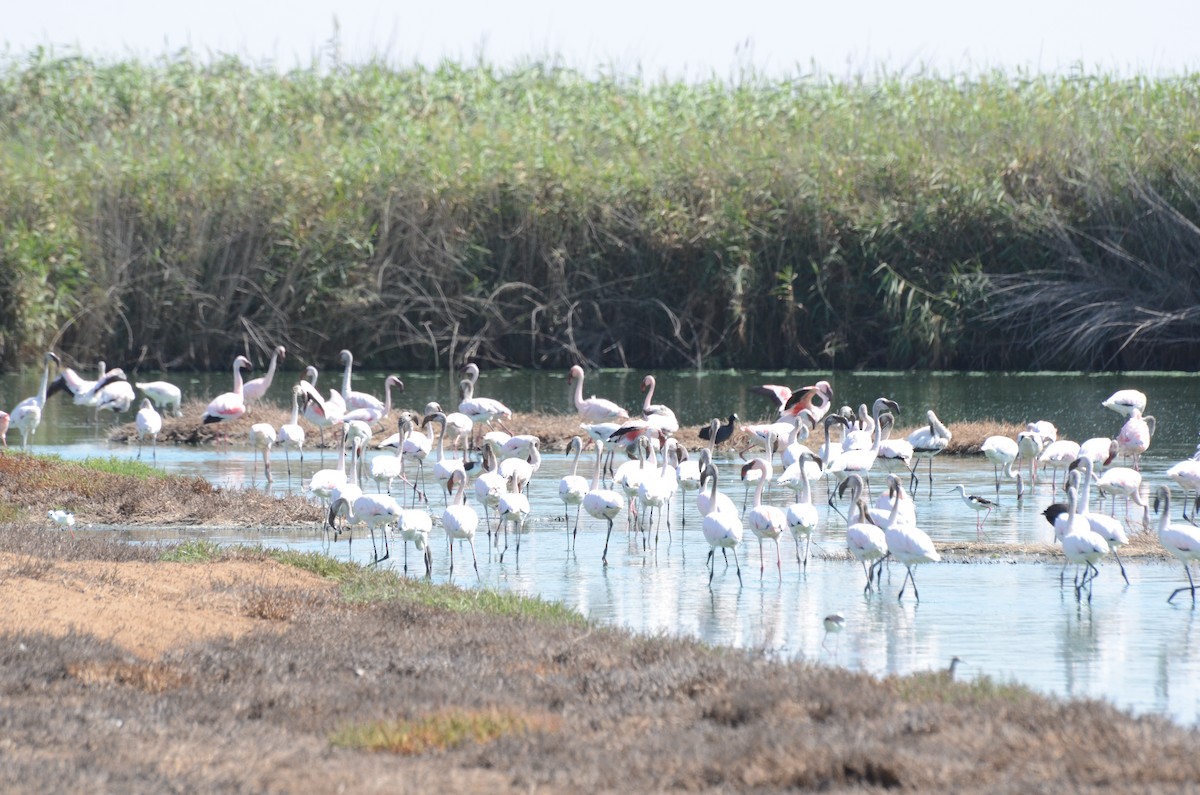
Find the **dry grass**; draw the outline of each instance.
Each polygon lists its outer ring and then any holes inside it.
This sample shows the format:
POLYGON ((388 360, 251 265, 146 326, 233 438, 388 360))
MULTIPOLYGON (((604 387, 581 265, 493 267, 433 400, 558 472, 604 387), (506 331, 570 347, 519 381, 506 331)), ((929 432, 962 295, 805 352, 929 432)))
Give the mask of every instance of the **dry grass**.
MULTIPOLYGON (((254 598, 257 630, 221 636, 218 614, 204 622, 205 632, 153 659, 134 656, 120 645, 121 634, 84 626, 65 633, 34 632, 7 622, 0 650, 5 765, 0 766, 0 789, 11 794, 53 791, 354 792, 693 791, 697 792, 858 791, 893 788, 924 792, 1183 791, 1200 779, 1200 737, 1157 717, 1137 718, 1099 702, 1050 700, 1017 686, 986 679, 957 683, 937 672, 885 679, 801 662, 779 663, 745 651, 714 649, 688 641, 481 611, 456 611, 417 601, 398 588, 385 600, 350 606, 327 594, 306 605, 314 576, 239 552, 237 566, 262 566, 254 598)), ((104 591, 109 618, 135 624, 153 615, 179 616, 221 601, 230 588, 219 572, 228 562, 145 564, 156 552, 98 539, 62 545, 63 534, 18 525, 0 535, 0 555, 36 555, 52 560, 51 584, 70 566, 79 589, 104 591), (192 584, 169 598, 156 594, 185 572, 192 584)), ((46 595, 42 610, 57 610, 55 598, 46 595)))

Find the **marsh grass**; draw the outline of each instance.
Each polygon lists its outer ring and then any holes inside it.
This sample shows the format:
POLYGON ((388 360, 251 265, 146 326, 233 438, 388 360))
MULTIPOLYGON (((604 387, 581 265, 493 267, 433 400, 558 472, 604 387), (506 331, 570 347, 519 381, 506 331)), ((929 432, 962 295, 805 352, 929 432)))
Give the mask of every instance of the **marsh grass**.
POLYGON ((846 80, 804 73, 769 79, 751 72, 684 83, 617 75, 585 76, 552 60, 501 67, 445 61, 436 68, 322 62, 284 72, 222 56, 206 62, 186 52, 155 60, 106 62, 42 49, 0 63, 0 225, 7 241, 0 260, 0 362, 31 363, 51 346, 78 360, 120 351, 123 367, 223 369, 235 353, 268 351, 280 342, 305 361, 328 360, 347 344, 387 368, 434 369, 466 359, 517 366, 790 367, 1020 368, 1044 362, 1077 369, 1191 366, 1188 345, 1198 340, 1196 301, 1200 167, 1192 131, 1200 128, 1200 74, 1159 79, 1093 74, 882 75, 846 80))
POLYGON ((222 548, 214 542, 202 539, 190 539, 171 546, 161 554, 161 560, 168 562, 185 563, 206 563, 219 559, 222 555, 222 548))

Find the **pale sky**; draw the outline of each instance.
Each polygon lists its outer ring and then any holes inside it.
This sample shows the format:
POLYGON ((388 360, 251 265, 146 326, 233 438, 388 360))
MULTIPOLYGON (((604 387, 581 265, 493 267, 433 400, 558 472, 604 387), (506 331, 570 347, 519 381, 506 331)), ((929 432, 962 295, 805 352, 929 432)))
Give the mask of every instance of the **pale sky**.
POLYGON ((32 0, 8 4, 0 24, 0 48, 11 56, 45 44, 95 57, 157 56, 187 47, 200 55, 231 54, 284 68, 309 64, 332 38, 336 17, 343 60, 353 62, 376 55, 394 65, 435 64, 444 57, 471 62, 480 53, 492 65, 505 66, 522 59, 557 55, 565 65, 589 71, 607 66, 625 74, 640 69, 648 78, 730 76, 746 65, 769 74, 795 74, 816 68, 834 76, 875 73, 881 68, 910 75, 927 66, 942 74, 974 73, 990 67, 1060 73, 1081 64, 1086 72, 1162 75, 1200 69, 1200 3, 1195 0, 1089 0, 1009 0, 986 2, 967 0, 741 0, 677 2, 622 0, 586 4, 560 0, 393 0, 211 0, 183 3, 166 0, 111 0, 107 2, 32 0))

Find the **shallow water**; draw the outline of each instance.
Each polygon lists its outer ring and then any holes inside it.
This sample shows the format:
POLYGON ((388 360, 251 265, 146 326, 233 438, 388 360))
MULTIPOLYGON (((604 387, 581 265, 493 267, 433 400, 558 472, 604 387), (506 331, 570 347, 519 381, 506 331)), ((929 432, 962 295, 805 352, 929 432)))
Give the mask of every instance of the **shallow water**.
MULTIPOLYGON (((605 525, 583 513, 576 545, 569 553, 557 483, 570 464, 562 455, 548 455, 529 492, 534 514, 517 555, 514 538, 502 564, 480 530, 477 579, 466 546, 456 547, 453 577, 444 536, 434 530, 434 581, 508 589, 562 602, 592 618, 640 631, 674 633, 787 658, 803 658, 884 674, 944 668, 954 654, 966 661, 959 674, 1017 681, 1051 694, 1103 698, 1138 712, 1160 713, 1191 725, 1200 717, 1200 656, 1192 651, 1195 610, 1185 593, 1168 605, 1165 597, 1187 580, 1178 562, 1127 560, 1128 587, 1112 559, 1103 562, 1091 602, 1076 600, 1070 573, 1060 586, 1060 563, 1026 559, 954 560, 917 568, 918 604, 910 586, 902 602, 896 599, 905 570, 894 562, 884 576, 882 594, 863 595, 863 569, 844 555, 844 522, 832 511, 815 537, 814 557, 802 572, 790 536, 782 540, 782 580, 776 569, 773 545, 766 545, 766 570, 760 575, 758 545, 749 530, 738 553, 742 579, 719 558, 710 588, 705 561, 708 550, 690 499, 682 528, 679 499, 673 504, 671 525, 646 552, 621 515, 612 534, 608 567, 601 566, 605 525), (826 639, 821 618, 836 611, 846 616, 846 630, 826 639)), ((921 413, 931 405, 949 422, 970 419, 1052 419, 1069 439, 1116 434, 1122 420, 1098 404, 1115 388, 1134 385, 1147 391, 1160 428, 1143 467, 1146 484, 1168 483, 1162 472, 1194 448, 1197 421, 1190 376, 1000 376, 872 374, 841 377, 834 386, 866 401, 882 390, 921 413)), ((992 468, 981 458, 937 458, 931 495, 923 466, 917 496, 919 523, 937 542, 976 539, 975 516, 949 488, 962 482, 972 494, 994 495, 992 468)), ((726 413, 719 401, 756 417, 766 412, 744 389, 766 376, 729 374, 662 376, 656 401, 675 402, 684 423, 726 413)), ((1018 502, 1010 481, 1000 493, 1002 507, 987 518, 983 537, 994 542, 1050 542, 1053 533, 1039 512, 1059 497, 1045 478, 1018 502)), ((157 451, 160 468, 200 476, 227 487, 263 487, 251 481, 252 452, 237 446, 226 452, 164 446, 157 451)), ((47 432, 36 449, 75 458, 91 455, 133 455, 132 449, 99 441, 77 408, 63 404, 47 414, 47 432)), ((565 409, 567 387, 561 378, 485 377, 479 382, 518 410, 565 409)), ((212 531, 203 535, 221 543, 259 543, 307 551, 326 549, 315 527, 281 531, 212 531)), ((371 539, 360 530, 349 544, 344 537, 326 550, 365 563, 372 559, 371 539)), ((623 402, 635 406, 640 379, 604 373, 587 390, 608 394, 609 381, 625 384, 623 402)), ((420 405, 447 376, 407 376, 409 405, 420 405)), ((300 489, 299 464, 289 483, 281 455, 275 455, 273 494, 300 489)), ((723 460, 721 486, 738 503, 744 498, 734 462, 723 460)), ((131 539, 192 537, 196 531, 119 531, 131 539)), ((384 565, 403 568, 404 546, 396 544, 384 565)), ((305 476, 322 465, 312 450, 305 456, 305 476)), ((777 487, 770 498, 785 505, 791 494, 777 487)), ((429 488, 434 514, 441 513, 441 496, 429 488)), ((409 572, 415 576, 423 568, 413 552, 409 572)), ((815 499, 822 505, 825 486, 817 485, 815 499)), ((580 469, 590 475, 590 457, 580 469)))

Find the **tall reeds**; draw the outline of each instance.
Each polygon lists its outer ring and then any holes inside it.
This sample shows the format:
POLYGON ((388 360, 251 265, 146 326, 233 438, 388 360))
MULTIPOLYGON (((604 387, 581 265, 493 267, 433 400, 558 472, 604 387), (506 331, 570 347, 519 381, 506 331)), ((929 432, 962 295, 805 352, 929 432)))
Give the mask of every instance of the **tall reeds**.
POLYGON ((39 51, 0 67, 0 363, 32 361, 47 345, 82 358, 98 352, 151 366, 222 368, 234 352, 283 344, 304 360, 331 361, 347 345, 378 367, 437 368, 470 357, 497 364, 556 367, 571 362, 658 367, 867 367, 1174 366, 1197 335, 1178 291, 1144 293, 1148 314, 1107 315, 1084 330, 1040 323, 1045 306, 1084 309, 1097 297, 1064 289, 1086 259, 1088 290, 1120 290, 1136 260, 1148 291, 1159 276, 1195 281, 1198 77, 1162 81, 990 74, 974 79, 889 77, 854 83, 807 77, 676 83, 617 77, 589 78, 551 63, 393 68, 383 64, 275 71, 228 58, 205 64, 183 53, 154 62, 100 62, 39 51))

